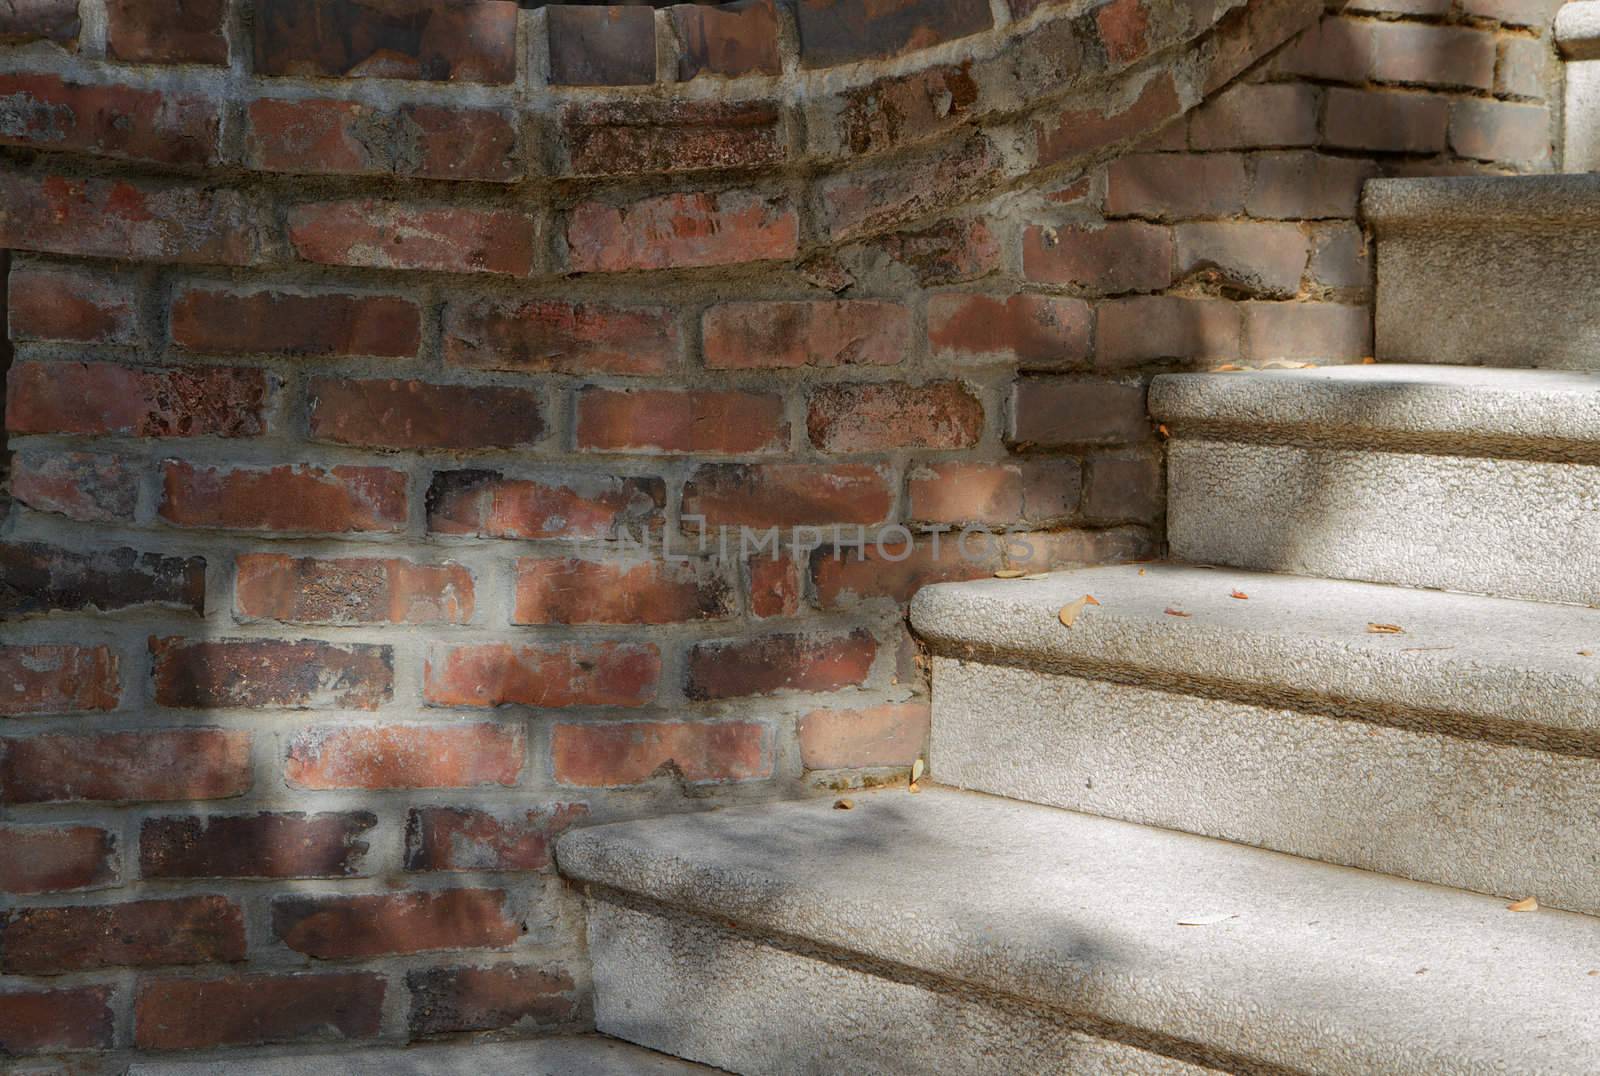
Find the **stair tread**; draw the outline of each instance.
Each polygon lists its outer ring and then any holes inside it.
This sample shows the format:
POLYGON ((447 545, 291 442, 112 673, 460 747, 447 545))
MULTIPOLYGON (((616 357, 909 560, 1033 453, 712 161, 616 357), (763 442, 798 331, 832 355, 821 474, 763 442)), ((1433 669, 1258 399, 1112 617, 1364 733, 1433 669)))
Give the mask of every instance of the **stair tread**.
POLYGON ((1204 838, 935 786, 914 797, 901 789, 855 795, 850 812, 819 799, 615 824, 568 832, 557 855, 566 875, 751 930, 784 935, 1274 1064, 1323 1072, 1505 1071, 1560 1072, 1600 1070, 1600 1029, 1592 1019, 1600 979, 1600 922, 1565 912, 1510 913, 1504 901, 1204 838), (1178 925, 1184 918, 1234 915, 1202 927, 1178 925))
POLYGON ((912 601, 912 624, 936 652, 957 656, 974 649, 1091 675, 1124 669, 1156 682, 1231 685, 1251 693, 1293 693, 1371 707, 1446 712, 1570 733, 1600 732, 1600 614, 1589 608, 1365 583, 1176 564, 1099 566, 1011 580, 989 579, 924 587, 912 601), (1061 606, 1090 593, 1101 603, 1086 609, 1069 631, 1057 620, 1061 606), (1404 634, 1374 634, 1371 624, 1400 626, 1404 634))
POLYGON ((1158 420, 1182 427, 1187 424, 1356 432, 1417 438, 1498 439, 1600 443, 1600 375, 1594 372, 1398 363, 1381 363, 1306 369, 1163 375, 1153 380, 1150 410, 1158 420))
POLYGON ((1399 177, 1369 179, 1363 186, 1360 215, 1382 240, 1385 234, 1404 228, 1455 226, 1467 231, 1489 231, 1503 225, 1523 226, 1557 222, 1579 226, 1600 220, 1600 173, 1560 173, 1554 175, 1399 177))

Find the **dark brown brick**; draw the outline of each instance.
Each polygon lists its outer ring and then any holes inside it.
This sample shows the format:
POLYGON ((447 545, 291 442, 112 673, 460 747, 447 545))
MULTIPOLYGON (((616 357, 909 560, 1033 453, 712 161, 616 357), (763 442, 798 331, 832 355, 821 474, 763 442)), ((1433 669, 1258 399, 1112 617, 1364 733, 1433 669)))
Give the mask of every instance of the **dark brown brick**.
POLYGON ((290 1042, 369 1039, 379 1035, 386 981, 383 975, 352 972, 336 974, 291 974, 232 976, 221 978, 147 978, 140 981, 134 1007, 134 1043, 143 1050, 177 1050, 290 1042))
POLYGON ((1340 148, 1413 153, 1436 153, 1445 147, 1448 101, 1446 97, 1399 91, 1357 90, 1334 87, 1326 91, 1324 110, 1324 139, 1326 144, 1340 148))
POLYGON ((202 557, 181 557, 139 552, 127 547, 93 552, 75 552, 42 543, 4 543, 0 545, 0 613, 11 615, 56 611, 115 610, 148 605, 168 607, 203 614, 205 563, 202 557))
POLYGON ((925 465, 910 473, 908 479, 909 519, 921 522, 961 524, 979 522, 989 525, 1007 525, 1021 520, 1023 512, 1023 481, 1021 468, 1017 464, 952 461, 925 465))
POLYGON ((366 0, 261 0, 255 11, 255 71, 260 74, 278 76, 369 77, 505 84, 515 79, 517 3, 506 0, 390 0, 379 4, 366 0))
POLYGON ((611 86, 651 84, 656 80, 656 48, 653 10, 646 6, 599 6, 551 5, 546 8, 551 83, 558 85, 596 85, 611 86))
POLYGON ((80 29, 78 0, 13 0, 0 10, 0 44, 15 44, 37 39, 44 39, 75 49, 80 29))
POLYGON ((119 966, 150 966, 242 961, 245 957, 244 922, 240 907, 223 896, 203 896, 137 901, 116 904, 17 909, 0 920, 0 967, 10 974, 50 974, 119 966))
POLYGON ((811 573, 819 605, 826 610, 849 608, 861 602, 886 598, 897 604, 904 604, 924 585, 986 577, 1000 566, 999 548, 982 535, 968 540, 959 535, 948 535, 936 544, 930 540, 908 543, 902 534, 898 540, 887 538, 859 550, 825 547, 812 552, 811 573))
MULTIPOLYGON (((114 990, 109 985, 56 989, 13 989, 0 993, 0 1054, 15 1056, 71 1050, 104 1050, 113 1047, 115 1018, 110 1005, 114 990)), ((5 30, 4 16, 0 14, 0 34, 5 30)))
POLYGON ((13 266, 6 295, 11 340, 42 340, 131 346, 141 340, 137 312, 137 286, 130 277, 76 266, 56 268, 34 264, 13 266))
POLYGON ((542 396, 539 392, 509 387, 477 385, 448 385, 390 379, 360 380, 325 377, 312 379, 307 391, 310 436, 313 440, 377 448, 461 450, 536 444, 546 431, 542 396))
POLYGON ((415 357, 420 343, 421 314, 416 302, 399 296, 189 287, 174 295, 170 312, 170 329, 175 346, 191 351, 215 354, 279 354, 313 356, 368 356, 392 358, 415 357))
POLYGON ((1109 216, 1129 216, 1170 220, 1237 215, 1243 211, 1246 196, 1247 178, 1243 156, 1231 153, 1193 154, 1146 153, 1123 156, 1108 165, 1105 210, 1109 216))
POLYGON ((140 876, 146 878, 307 878, 358 876, 369 845, 362 837, 377 824, 376 816, 369 811, 338 813, 259 813, 247 815, 165 816, 144 819, 139 836, 140 876))
POLYGON ((451 890, 363 896, 290 896, 272 902, 273 931, 289 948, 321 960, 391 955, 460 948, 504 948, 516 942, 522 933, 519 923, 510 915, 504 890, 456 889, 451 890))
POLYGON ((688 698, 698 701, 773 694, 781 691, 826 692, 861 685, 866 680, 879 648, 875 637, 863 628, 844 633, 776 634, 730 640, 699 642, 690 646, 686 656, 687 676, 685 691, 688 698))
POLYGON ((809 68, 828 67, 865 60, 888 58, 988 30, 992 25, 992 13, 984 0, 911 0, 893 5, 874 4, 868 0, 799 0, 796 6, 802 65, 809 68))
POLYGON ((1377 81, 1465 87, 1486 90, 1493 89, 1496 58, 1496 39, 1493 32, 1458 26, 1441 26, 1396 22, 1381 22, 1373 27, 1375 46, 1371 76, 1377 81))
POLYGON ((1004 177, 1005 167, 1001 153, 985 135, 975 132, 956 145, 939 145, 921 150, 918 154, 871 168, 849 169, 818 181, 815 187, 830 239, 843 239, 890 230, 971 200, 990 189, 1004 177))
POLYGON ((1180 278, 1231 294, 1236 292, 1271 297, 1292 297, 1298 293, 1310 256, 1310 239, 1297 223, 1284 222, 1227 221, 1223 222, 1188 222, 1175 226, 1177 272, 1180 278))
POLYGON ((1259 154, 1255 159, 1255 172, 1245 209, 1252 217, 1278 219, 1355 218, 1362 184, 1379 173, 1373 161, 1320 155, 1307 151, 1259 154))
POLYGON ((629 535, 638 538, 642 528, 658 526, 665 510, 666 488, 660 479, 586 475, 540 480, 508 478, 490 470, 436 471, 427 495, 428 529, 434 533, 503 538, 597 539, 629 535))
POLYGON ((146 0, 108 0, 106 7, 107 56, 112 59, 135 63, 227 65, 228 45, 224 32, 228 9, 227 0, 171 0, 165 3, 151 3, 146 0))
POLYGON ((1171 232, 1167 227, 1133 221, 1118 221, 1095 228, 1079 226, 1030 226, 1023 235, 1024 274, 1031 281, 1069 286, 1089 294, 1110 294, 1133 291, 1154 291, 1167 287, 1173 280, 1173 250, 1171 232))
POLYGON ((149 644, 153 659, 154 700, 160 705, 182 708, 347 708, 374 711, 391 697, 393 685, 393 658, 389 647, 375 644, 326 642, 310 640, 200 640, 152 636, 149 644))
POLYGON ((1315 86, 1296 83, 1244 83, 1226 90, 1195 111, 1189 122, 1189 140, 1192 148, 1203 150, 1313 146, 1318 142, 1317 119, 1318 96, 1315 86))
POLYGON ((786 155, 778 105, 772 101, 726 102, 718 100, 636 101, 625 102, 591 102, 569 105, 561 114, 571 174, 585 176, 651 175, 712 169, 750 169, 776 166, 786 155))
POLYGON ((537 808, 498 814, 473 808, 441 806, 413 808, 408 816, 405 867, 414 871, 541 871, 550 865, 553 842, 565 829, 589 816, 588 806, 581 803, 557 803, 537 808))
POLYGON ((114 884, 118 879, 117 840, 112 832, 93 826, 20 826, 0 825, 0 893, 30 894, 88 889, 114 884))
POLYGON ((0 741, 0 803, 30 803, 73 801, 157 801, 223 798, 242 794, 251 788, 250 751, 251 738, 249 732, 203 728, 187 728, 115 733, 44 735, 0 741))
POLYGON ((1150 437, 1151 425, 1145 410, 1145 390, 1143 385, 1062 379, 1034 378, 1018 380, 1013 391, 1013 430, 1009 441, 1020 446, 1046 447, 1081 444, 1114 444, 1142 440, 1150 437))
POLYGON ((0 144, 172 165, 199 166, 217 162, 221 115, 216 101, 206 96, 169 91, 159 92, 121 84, 95 84, 65 80, 52 74, 0 74, 0 144))
POLYGON ((661 624, 731 616, 737 609, 730 585, 712 562, 700 560, 677 562, 650 560, 608 562, 569 557, 523 557, 516 562, 516 591, 513 624, 661 624))
POLYGON ((447 304, 444 319, 444 354, 448 364, 514 372, 661 374, 676 363, 683 341, 671 309, 658 306, 623 307, 556 300, 514 300, 480 299, 447 304))
POLYGON ((1346 18, 1330 13, 1315 26, 1302 35, 1276 58, 1273 65, 1276 71, 1288 75, 1357 84, 1366 82, 1370 75, 1375 50, 1374 23, 1346 18))
POLYGON ((1254 302, 1243 304, 1245 323, 1245 358, 1256 362, 1281 359, 1306 360, 1318 363, 1353 362, 1372 355, 1372 318, 1370 308, 1363 305, 1293 302, 1277 303, 1254 302))
POLYGON ((1452 102, 1449 132, 1450 145, 1461 157, 1502 162, 1524 168, 1533 168, 1549 162, 1552 154, 1553 134, 1549 109, 1543 105, 1478 100, 1462 98, 1452 102))
POLYGON ((1162 491, 1162 471, 1159 459, 1148 457, 1097 457, 1089 460, 1088 477, 1083 496, 1082 513, 1088 521, 1101 523, 1152 522, 1159 516, 1164 506, 1162 491))
POLYGON ((578 1008, 573 980, 564 969, 498 964, 490 967, 440 967, 407 972, 406 983, 412 997, 407 1025, 414 1036, 428 1036, 456 1032, 491 1030, 516 1026, 521 1029, 554 1027, 577 1019, 578 1008))
POLYGON ((36 511, 57 513, 80 522, 126 522, 132 519, 137 504, 139 466, 119 456, 53 451, 26 451, 13 456, 10 479, 11 496, 18 502, 36 511))
POLYGON ((1196 299, 1174 296, 1143 296, 1098 303, 1096 314, 1097 323, 1096 364, 1103 368, 1116 368, 1162 359, 1201 359, 1230 360, 1239 358, 1241 342, 1241 318, 1236 304, 1222 299, 1196 299))
POLYGON ((896 233, 872 240, 869 249, 910 271, 919 284, 930 287, 973 280, 997 271, 1000 267, 1001 250, 998 238, 987 222, 980 219, 943 221, 924 229, 896 233))
POLYGON ((251 437, 266 432, 266 405, 273 385, 262 369, 214 366, 139 368, 113 363, 54 362, 17 362, 7 375, 6 424, 11 433, 118 434, 139 437, 251 437))
POLYGON ((823 451, 837 453, 876 452, 899 448, 954 449, 972 447, 982 435, 985 413, 981 402, 966 385, 955 381, 938 381, 917 385, 901 382, 834 383, 817 387, 808 399, 807 428, 811 443, 823 451))
POLYGON ((677 74, 679 80, 690 80, 702 74, 736 77, 747 75, 777 75, 781 73, 781 60, 779 52, 779 22, 775 0, 738 0, 718 5, 680 4, 668 7, 669 17, 680 46, 677 74))

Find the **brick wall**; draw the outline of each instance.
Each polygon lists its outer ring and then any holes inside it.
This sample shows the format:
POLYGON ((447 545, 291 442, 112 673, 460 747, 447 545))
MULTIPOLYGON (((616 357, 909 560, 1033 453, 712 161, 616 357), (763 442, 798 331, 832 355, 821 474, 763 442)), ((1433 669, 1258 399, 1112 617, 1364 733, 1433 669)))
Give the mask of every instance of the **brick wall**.
POLYGON ((390 1041, 583 1027, 589 1016, 579 908, 550 865, 551 840, 569 825, 903 779, 928 727, 928 687, 903 604, 923 582, 987 574, 1033 551, 1030 569, 1159 555, 1163 520, 1160 436, 1144 414, 1143 385, 1159 370, 1238 363, 1357 361, 1370 351, 1369 264, 1354 209, 1367 175, 1551 167, 1549 7, 1447 7, 1429 0, 1323 15, 1313 2, 924 3, 887 12, 862 0, 712 7, 520 9, 502 0, 379 5, 350 0, 35 0, 0 8, 0 247, 11 248, 7 430, 14 457, 0 559, 0 892, 0 1049, 13 1054, 186 1050, 314 1040, 390 1041), (697 549, 699 516, 711 527, 865 529, 864 557, 697 549), (1010 535, 1010 544, 952 540, 970 524, 1010 535))

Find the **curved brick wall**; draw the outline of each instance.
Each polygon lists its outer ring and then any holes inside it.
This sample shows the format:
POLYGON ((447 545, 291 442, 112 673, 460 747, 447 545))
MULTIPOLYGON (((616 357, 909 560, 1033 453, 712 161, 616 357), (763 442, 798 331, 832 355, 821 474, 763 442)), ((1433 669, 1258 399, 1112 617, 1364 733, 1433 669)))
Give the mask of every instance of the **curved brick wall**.
POLYGON ((903 779, 928 726, 927 685, 902 604, 921 583, 993 572, 1008 556, 933 534, 975 523, 1029 542, 1036 567, 1158 555, 1162 537, 1161 445, 1142 402, 1152 372, 1219 363, 1358 361, 1370 351, 1369 271, 1354 199, 1367 175, 1551 168, 1549 8, 1530 0, 1368 0, 1325 15, 1304 0, 870 3, 527 9, 499 0, 189 0, 20 0, 0 6, 0 248, 10 248, 9 509, 0 546, 0 892, 0 1051, 113 1067, 130 1052, 548 1031, 587 1023, 580 910, 549 864, 550 838, 570 824, 903 779), (698 516, 713 526, 865 528, 867 559, 660 552, 661 535, 694 536, 698 516))

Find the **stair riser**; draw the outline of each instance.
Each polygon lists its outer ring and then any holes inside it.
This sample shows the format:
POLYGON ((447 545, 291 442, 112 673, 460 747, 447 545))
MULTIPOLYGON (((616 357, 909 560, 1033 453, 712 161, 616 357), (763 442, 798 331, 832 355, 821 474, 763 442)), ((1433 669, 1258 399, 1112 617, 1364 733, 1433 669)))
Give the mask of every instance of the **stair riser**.
POLYGON ((942 783, 1037 803, 1251 844, 1314 859, 1509 897, 1534 894, 1551 906, 1600 915, 1600 761, 1229 701, 1186 696, 1014 667, 935 658, 930 773, 942 783))
POLYGON ((1179 436, 1169 444, 1169 538, 1174 557, 1198 563, 1453 590, 1515 598, 1588 604, 1600 601, 1600 466, 1192 439, 1179 436))
POLYGON ((1063 1014, 991 997, 977 997, 952 982, 937 990, 765 944, 697 918, 659 915, 593 898, 588 903, 588 933, 596 990, 596 1024, 602 1032, 665 1052, 751 1076, 832 1076, 844 1072, 915 1076, 941 1072, 981 1074, 1052 1073, 1075 1076, 1201 1076, 1214 1071, 1071 1029, 1063 1014))

